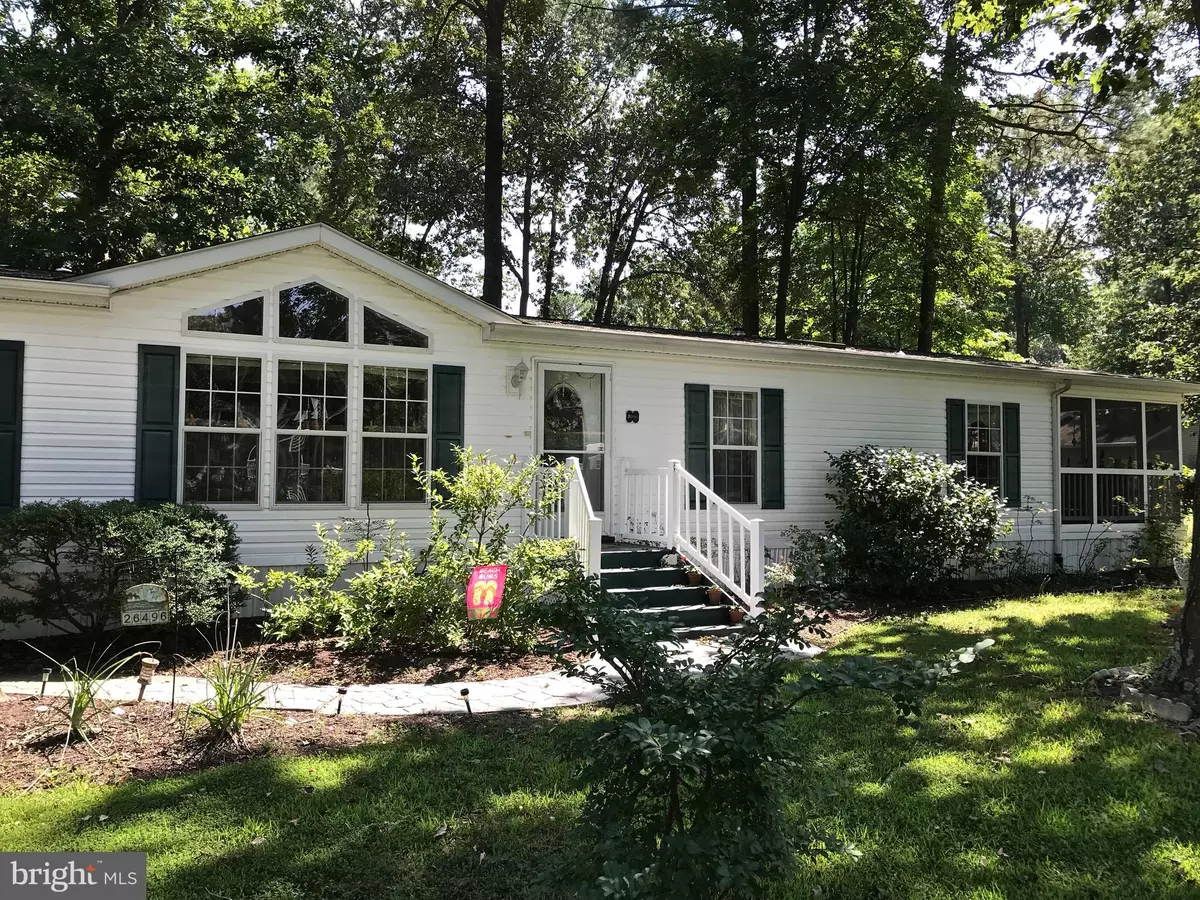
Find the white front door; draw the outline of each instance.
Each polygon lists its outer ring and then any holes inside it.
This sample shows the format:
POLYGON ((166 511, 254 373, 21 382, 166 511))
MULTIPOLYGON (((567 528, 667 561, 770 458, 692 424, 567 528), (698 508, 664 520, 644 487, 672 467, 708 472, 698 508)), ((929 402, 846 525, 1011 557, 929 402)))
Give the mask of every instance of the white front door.
POLYGON ((578 456, 593 510, 606 521, 605 531, 609 534, 607 514, 608 467, 607 462, 608 383, 609 370, 605 367, 547 363, 539 367, 539 453, 558 462, 572 456, 578 456))

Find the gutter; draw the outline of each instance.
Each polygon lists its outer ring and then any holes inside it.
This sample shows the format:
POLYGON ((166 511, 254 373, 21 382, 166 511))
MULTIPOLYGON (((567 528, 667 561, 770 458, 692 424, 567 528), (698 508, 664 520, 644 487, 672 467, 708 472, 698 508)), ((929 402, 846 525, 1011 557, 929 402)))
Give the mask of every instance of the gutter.
POLYGON ((56 281, 2 276, 0 280, 0 300, 15 302, 108 309, 111 290, 107 286, 86 284, 67 281, 56 281))
POLYGON ((1052 444, 1052 517, 1054 565, 1056 571, 1062 571, 1064 565, 1061 498, 1061 454, 1060 450, 1061 434, 1061 425, 1058 407, 1060 397, 1072 388, 1073 382, 1067 379, 1061 387, 1051 392, 1050 412, 1052 444))

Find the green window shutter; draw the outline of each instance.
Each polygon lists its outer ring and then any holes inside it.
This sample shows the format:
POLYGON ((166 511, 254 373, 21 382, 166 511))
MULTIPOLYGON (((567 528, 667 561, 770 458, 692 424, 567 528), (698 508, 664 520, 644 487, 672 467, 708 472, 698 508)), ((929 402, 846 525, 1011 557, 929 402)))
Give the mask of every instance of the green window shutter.
POLYGON ((781 509, 785 508, 784 485, 784 406, 782 389, 761 389, 762 435, 762 509, 781 509))
POLYGON ((1002 407, 1003 441, 1003 491, 1008 507, 1020 507, 1022 503, 1020 428, 1020 405, 1015 403, 1004 403, 1002 407))
POLYGON ((946 399, 946 425, 947 433, 946 458, 948 462, 966 462, 966 425, 965 400, 959 399, 946 399))
POLYGON ((0 341, 0 511, 14 509, 18 506, 20 498, 21 434, 24 343, 9 341, 0 341))
POLYGON ((711 485, 710 470, 710 444, 709 439, 710 427, 709 404, 710 393, 708 385, 694 384, 685 384, 685 467, 691 475, 706 485, 711 485))
POLYGON ((179 420, 179 384, 180 352, 179 347, 139 345, 138 407, 135 474, 135 500, 150 502, 175 502, 177 495, 177 463, 179 420))
POLYGON ((452 476, 457 475, 460 468, 453 448, 465 446, 465 368, 460 366, 435 365, 433 369, 432 390, 432 414, 431 433, 433 445, 431 469, 440 469, 452 476))

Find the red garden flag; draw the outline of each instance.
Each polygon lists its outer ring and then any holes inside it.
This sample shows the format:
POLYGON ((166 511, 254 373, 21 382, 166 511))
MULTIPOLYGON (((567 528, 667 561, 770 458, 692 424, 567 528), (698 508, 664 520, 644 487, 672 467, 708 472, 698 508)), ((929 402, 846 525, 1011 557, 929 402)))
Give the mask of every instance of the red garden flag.
POLYGON ((466 599, 468 619, 473 620, 491 618, 498 616, 503 596, 507 569, 506 565, 477 566, 473 571, 468 582, 466 599))

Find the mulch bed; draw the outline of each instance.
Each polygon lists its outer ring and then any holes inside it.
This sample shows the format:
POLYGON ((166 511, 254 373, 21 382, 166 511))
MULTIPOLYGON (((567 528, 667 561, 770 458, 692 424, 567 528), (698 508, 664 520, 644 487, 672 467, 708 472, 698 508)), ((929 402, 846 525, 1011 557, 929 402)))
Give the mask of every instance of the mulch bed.
POLYGON ((76 738, 67 746, 63 719, 56 711, 62 699, 0 694, 0 793, 40 790, 83 779, 97 784, 114 784, 183 774, 232 762, 270 756, 307 755, 384 740, 405 729, 446 727, 493 728, 536 717, 538 713, 496 713, 483 716, 415 716, 402 718, 363 715, 331 716, 294 712, 271 712, 253 718, 244 728, 244 749, 228 747, 214 753, 203 736, 204 723, 193 717, 189 723, 185 708, 156 703, 99 704, 100 711, 91 721, 96 731, 89 736, 90 744, 76 738))
MULTIPOLYGON (((239 628, 238 641, 247 651, 263 653, 263 670, 267 680, 307 685, 394 684, 423 684, 500 679, 542 674, 554 670, 555 662, 552 656, 536 653, 506 658, 491 658, 465 653, 432 654, 418 649, 386 646, 372 655, 338 648, 335 638, 284 643, 261 640, 254 622, 244 622, 239 628)), ((176 666, 180 675, 199 675, 198 669, 215 658, 211 647, 195 629, 181 629, 178 638, 172 631, 146 630, 112 632, 100 641, 84 636, 53 636, 31 640, 36 647, 58 661, 76 657, 80 662, 103 657, 110 643, 115 643, 107 655, 121 655, 122 650, 144 641, 155 641, 158 645, 137 648, 154 653, 160 660, 158 675, 168 674, 176 666)), ((0 680, 39 680, 43 668, 53 664, 21 641, 0 641, 0 680)), ((136 664, 130 664, 118 675, 136 675, 136 664)))

